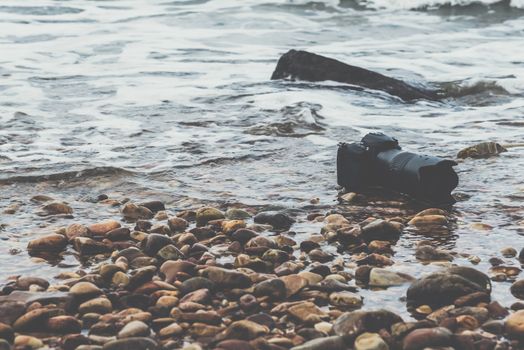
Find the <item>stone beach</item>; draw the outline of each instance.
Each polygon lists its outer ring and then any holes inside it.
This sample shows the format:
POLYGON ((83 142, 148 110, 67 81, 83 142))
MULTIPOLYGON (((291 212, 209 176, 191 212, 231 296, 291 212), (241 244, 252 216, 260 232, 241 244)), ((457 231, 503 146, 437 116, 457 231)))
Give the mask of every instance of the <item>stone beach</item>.
POLYGON ((511 247, 505 248, 490 260, 491 267, 487 274, 475 268, 478 261, 465 253, 441 248, 425 237, 450 231, 457 218, 453 212, 435 208, 417 211, 397 201, 380 201, 354 193, 339 196, 339 205, 297 210, 276 210, 238 205, 200 206, 187 210, 171 208, 158 200, 138 202, 101 195, 93 205, 118 209, 120 217, 86 223, 75 216, 72 205, 40 195, 33 198, 41 204, 35 215, 43 215, 62 225, 54 232, 36 236, 27 243, 27 251, 35 262, 55 261, 65 254, 71 254, 84 263, 80 269, 62 269, 52 280, 33 275, 10 276, 2 286, 0 300, 0 349, 64 349, 68 350, 123 349, 257 349, 286 349, 303 350, 326 349, 386 350, 449 349, 520 349, 524 347, 524 300, 524 281, 519 276, 524 252, 511 247), (419 264, 435 265, 434 271, 417 278, 394 268, 401 263, 395 255, 396 243, 408 232, 419 232, 413 252, 419 264), (405 305, 405 310, 390 310, 376 303, 369 305, 363 292, 374 293, 396 286, 406 286, 406 292, 396 297, 405 305), (492 285, 502 282, 515 298, 513 304, 502 304, 492 296, 492 285), (458 255, 469 258, 469 265, 452 263, 458 255), (310 228, 307 235, 297 235, 293 228, 297 226, 310 228))

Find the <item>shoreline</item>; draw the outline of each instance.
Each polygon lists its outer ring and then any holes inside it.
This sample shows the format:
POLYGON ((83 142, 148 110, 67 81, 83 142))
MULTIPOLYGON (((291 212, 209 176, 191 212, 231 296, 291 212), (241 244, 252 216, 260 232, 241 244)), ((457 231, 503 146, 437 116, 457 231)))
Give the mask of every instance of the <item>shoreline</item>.
MULTIPOLYGON (((517 350, 523 331, 510 328, 523 317, 517 310, 524 307, 512 294, 521 297, 523 283, 507 283, 517 280, 520 273, 518 251, 509 247, 488 262, 454 246, 452 237, 460 222, 460 212, 429 209, 420 212, 407 202, 345 193, 337 205, 323 205, 314 199, 305 209, 264 212, 259 208, 243 206, 196 207, 192 210, 174 210, 155 200, 140 203, 101 195, 91 205, 101 212, 121 215, 119 220, 87 220, 76 216, 72 206, 45 196, 33 197, 40 214, 61 228, 50 234, 32 239, 28 246, 34 261, 45 264, 51 251, 66 258, 49 269, 57 272, 51 279, 32 275, 12 276, 3 286, 0 298, 1 336, 20 348, 26 345, 35 349, 43 344, 60 349, 125 349, 132 341, 134 348, 201 349, 318 349, 323 348, 344 349, 354 347, 361 349, 415 349, 420 340, 428 346, 485 343, 517 350), (435 295, 434 302, 407 291, 418 283, 435 295), (470 275, 476 271, 494 287, 487 289, 470 275), (459 291, 439 290, 450 279, 459 291), (442 279, 436 285, 424 281, 427 275, 442 279), (69 263, 74 257, 83 263, 79 268, 69 263), (374 324, 383 318, 390 320, 377 329, 374 324), (349 330, 355 323, 360 328, 352 334, 349 330), (362 318, 375 320, 368 325, 362 318), (376 347, 362 347, 370 342, 376 347), (452 266, 463 266, 459 272, 452 266)), ((477 230, 489 232, 489 225, 478 224, 477 230)))

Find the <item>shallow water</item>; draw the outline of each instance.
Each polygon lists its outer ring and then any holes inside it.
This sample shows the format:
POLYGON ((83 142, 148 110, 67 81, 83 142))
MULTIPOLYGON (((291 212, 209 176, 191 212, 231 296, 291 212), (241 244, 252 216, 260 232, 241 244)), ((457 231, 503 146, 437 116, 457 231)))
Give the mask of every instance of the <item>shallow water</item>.
MULTIPOLYGON (((24 249, 29 239, 73 222, 88 222, 118 215, 118 210, 95 205, 89 200, 104 192, 115 198, 164 199, 172 212, 204 203, 239 203, 256 206, 311 207, 308 200, 318 196, 322 210, 337 210, 335 168, 336 143, 357 140, 371 130, 381 130, 398 138, 405 149, 453 158, 461 148, 483 141, 497 141, 504 144, 524 142, 524 4, 518 0, 498 2, 377 0, 373 1, 204 1, 40 1, 33 6, 5 0, 0 7, 0 207, 21 203, 16 215, 0 215, 0 237, 5 241, 0 248, 1 280, 15 274, 57 275, 56 266, 32 262, 24 249), (269 81, 278 57, 291 48, 304 49, 393 76, 419 86, 446 88, 450 97, 441 102, 421 101, 407 104, 382 92, 350 90, 340 84, 269 81), (69 202, 75 210, 75 219, 37 217, 38 206, 28 200, 39 193, 69 202)), ((457 166, 461 181, 456 191, 461 199, 454 208, 459 220, 450 235, 437 241, 454 252, 478 255, 483 261, 477 266, 486 273, 490 265, 487 260, 506 246, 523 249, 524 147, 516 148, 493 159, 463 161, 457 166), (493 226, 491 231, 477 231, 470 226, 477 221, 493 226)), ((415 242, 426 237, 407 232, 396 245, 395 268, 417 276, 438 267, 412 264, 415 242)), ((402 311, 404 286, 379 292, 364 292, 366 309, 384 305, 402 311)), ((508 283, 495 283, 495 297, 507 306, 512 300, 508 283)), ((295 227, 298 235, 318 232, 319 227, 301 223, 295 227)), ((74 270, 79 262, 68 254, 59 266, 74 270)), ((458 256, 454 263, 470 265, 466 258, 458 256)), ((518 265, 517 259, 508 259, 508 264, 518 265)))

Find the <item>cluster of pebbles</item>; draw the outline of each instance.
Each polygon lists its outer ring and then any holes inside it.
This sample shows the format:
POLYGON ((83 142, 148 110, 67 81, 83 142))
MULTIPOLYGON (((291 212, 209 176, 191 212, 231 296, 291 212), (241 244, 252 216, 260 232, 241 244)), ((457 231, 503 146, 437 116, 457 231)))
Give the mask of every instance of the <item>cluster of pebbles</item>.
MULTIPOLYGON (((400 236, 410 230, 430 231, 447 230, 453 223, 454 217, 442 209, 427 209, 415 215, 395 216, 394 209, 371 217, 360 217, 350 210, 297 212, 205 207, 170 214, 159 200, 143 203, 122 202, 102 196, 99 204, 121 207, 122 220, 109 220, 86 225, 75 222, 53 233, 31 240, 26 247, 31 255, 47 259, 71 251, 86 263, 85 269, 60 273, 51 281, 35 276, 14 276, 2 286, 0 298, 0 350, 50 348, 72 350, 170 349, 273 350, 319 350, 518 349, 524 349, 524 302, 515 302, 510 308, 490 299, 492 281, 513 280, 510 291, 517 299, 524 299, 524 280, 515 280, 521 269, 494 260, 490 277, 472 267, 476 262, 473 256, 469 266, 446 265, 441 269, 417 279, 407 274, 395 272, 390 266, 395 264, 394 247, 400 236), (412 317, 408 319, 377 305, 367 305, 359 290, 387 287, 409 284, 406 295, 400 295, 412 317), (295 224, 316 223, 317 230, 298 242, 292 230, 295 224)), ((454 260, 454 254, 435 247, 428 241, 421 241, 416 248, 416 258, 423 262, 454 260)), ((72 217, 73 210, 69 205, 42 197, 41 215, 72 217)), ((503 254, 517 263, 524 253, 508 247, 503 254)), ((346 194, 340 200, 347 202, 355 201, 355 194, 346 194)))

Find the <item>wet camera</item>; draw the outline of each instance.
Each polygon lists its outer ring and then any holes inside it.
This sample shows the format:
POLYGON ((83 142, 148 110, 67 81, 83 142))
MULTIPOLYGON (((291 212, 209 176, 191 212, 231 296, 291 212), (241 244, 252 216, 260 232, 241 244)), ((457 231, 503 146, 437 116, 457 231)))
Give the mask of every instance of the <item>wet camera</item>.
POLYGON ((360 143, 340 143, 337 155, 337 176, 338 184, 349 191, 360 192, 374 186, 379 186, 410 195, 417 199, 435 204, 451 204, 455 202, 450 192, 458 185, 458 176, 452 168, 458 164, 453 161, 433 156, 420 155, 402 150, 397 140, 382 133, 369 133, 363 137, 360 143))

